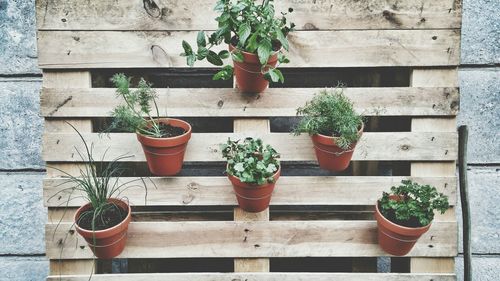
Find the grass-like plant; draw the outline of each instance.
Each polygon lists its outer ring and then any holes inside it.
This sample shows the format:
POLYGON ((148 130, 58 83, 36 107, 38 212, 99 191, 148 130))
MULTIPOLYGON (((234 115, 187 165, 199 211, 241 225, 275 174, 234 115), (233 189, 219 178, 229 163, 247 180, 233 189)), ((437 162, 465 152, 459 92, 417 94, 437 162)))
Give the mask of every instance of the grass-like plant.
POLYGON ((261 139, 245 138, 242 143, 241 140, 233 141, 228 139, 227 143, 221 146, 223 157, 227 159, 227 173, 236 177, 242 182, 250 184, 261 185, 274 182, 273 176, 278 170, 280 164, 278 159, 279 155, 274 148, 269 145, 264 145, 261 139))
POLYGON ((308 101, 304 106, 297 109, 297 115, 303 116, 294 130, 295 136, 305 132, 310 135, 319 134, 336 137, 336 145, 345 150, 349 149, 352 144, 358 141, 359 137, 358 132, 362 125, 363 121, 362 116, 356 113, 353 108, 352 102, 344 95, 342 87, 338 87, 330 90, 326 89, 322 90, 314 96, 312 100, 308 101))
POLYGON ((108 130, 120 130, 130 132, 138 132, 144 135, 159 138, 164 137, 165 133, 158 121, 160 116, 156 100, 157 96, 155 90, 151 88, 151 84, 141 78, 138 84, 138 88, 134 90, 130 90, 131 78, 122 73, 118 73, 113 76, 111 80, 115 84, 117 96, 123 98, 124 104, 117 105, 112 112, 113 121, 108 130), (153 117, 152 108, 153 103, 155 110, 155 117, 153 117))
MULTIPOLYGON (((279 51, 281 47, 288 51, 289 45, 287 38, 288 33, 294 29, 295 24, 287 22, 286 13, 282 13, 280 18, 275 17, 274 0, 257 1, 253 0, 218 0, 214 9, 221 14, 216 19, 218 23, 218 30, 207 36, 203 30, 199 32, 197 38, 197 51, 195 52, 189 43, 185 41, 181 42, 185 52, 180 55, 186 57, 188 66, 193 66, 196 61, 206 59, 213 65, 220 66, 224 64, 223 60, 231 57, 238 62, 243 62, 243 55, 240 50, 257 54, 260 62, 263 66, 262 71, 267 80, 275 82, 284 82, 284 78, 280 70, 266 65, 269 58, 275 51, 279 51), (223 42, 234 45, 237 49, 230 54, 226 49, 217 53, 211 49, 215 46, 219 45, 223 42)), ((213 80, 226 80, 232 78, 234 68, 230 65, 226 65, 221 71, 214 75, 213 80)), ((289 61, 283 53, 278 52, 278 63, 288 63, 289 61)), ((292 12, 293 8, 289 8, 288 12, 292 12)))
MULTIPOLYGON (((75 148, 78 155, 84 163, 83 168, 79 168, 79 175, 75 176, 68 173, 58 168, 50 167, 63 173, 67 180, 63 181, 59 186, 68 184, 71 186, 62 189, 51 196, 48 201, 62 193, 68 193, 68 197, 65 203, 67 207, 71 200, 82 198, 90 203, 91 207, 89 210, 82 212, 77 222, 78 226, 80 221, 86 220, 91 222, 91 230, 94 231, 105 229, 110 227, 109 222, 106 218, 106 214, 115 211, 116 214, 122 214, 119 207, 107 199, 114 198, 121 199, 120 197, 124 191, 130 188, 139 186, 145 188, 145 201, 147 198, 147 187, 143 178, 138 178, 120 183, 120 177, 127 170, 118 163, 127 158, 132 157, 125 155, 119 156, 109 162, 105 162, 107 150, 103 153, 102 159, 96 161, 93 155, 94 143, 89 146, 79 131, 72 125, 68 123, 77 133, 81 140, 85 149, 83 153, 78 149, 75 148), (140 182, 140 184, 133 184, 136 182, 140 182), (78 194, 73 196, 76 191, 78 194)), ((118 223, 127 216, 126 212, 123 217, 119 218, 118 223)))
POLYGON ((389 220, 399 225, 410 227, 418 227, 425 226, 432 222, 434 215, 434 210, 438 210, 442 214, 449 208, 448 197, 441 193, 438 193, 435 187, 428 185, 421 185, 410 180, 402 180, 401 185, 391 187, 391 193, 384 192, 382 197, 379 202, 379 208, 381 213, 389 220), (395 194, 396 198, 392 199, 391 196, 395 194))

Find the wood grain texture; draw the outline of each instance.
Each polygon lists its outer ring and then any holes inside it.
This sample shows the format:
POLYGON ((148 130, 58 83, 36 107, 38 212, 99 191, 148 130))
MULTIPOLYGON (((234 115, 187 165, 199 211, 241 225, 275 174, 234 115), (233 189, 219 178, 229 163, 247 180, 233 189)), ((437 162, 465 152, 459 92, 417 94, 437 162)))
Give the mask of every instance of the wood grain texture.
MULTIPOLYGON (((172 281, 239 281, 243 280, 248 281, 281 281, 285 280, 290 281, 332 281, 330 280, 343 281, 361 280, 368 281, 427 281, 431 280, 438 281, 453 281, 457 278, 452 274, 415 274, 393 273, 299 273, 281 273, 275 272, 273 273, 159 273, 137 274, 112 274, 94 275, 91 280, 102 281, 161 281, 165 280, 172 281)), ((71 276, 49 276, 47 281, 87 281, 89 276, 81 275, 79 276, 73 275, 71 276)))
MULTIPOLYGON (((393 66, 441 66, 458 65, 459 59, 460 32, 456 30, 366 30, 350 31, 298 31, 289 35, 290 46, 289 55, 291 62, 287 67, 370 67, 393 66), (333 42, 328 45, 323 42, 333 42)), ((196 32, 178 31, 173 32, 159 31, 137 31, 129 32, 107 31, 38 31, 38 42, 39 64, 41 69, 100 68, 164 67, 186 67, 186 59, 178 55, 182 52, 181 40, 186 40, 193 43, 196 37, 196 32)), ((199 62, 195 67, 205 67, 210 66, 207 62, 199 62)))
MULTIPOLYGON (((37 0, 37 18, 38 28, 44 30, 194 30, 213 29, 217 28, 215 18, 219 15, 212 10, 216 1, 196 0, 187 1, 177 0, 155 0, 149 5, 144 1, 110 0, 86 2, 85 1, 37 0)), ((441 28, 460 28, 460 22, 461 2, 456 0, 426 0, 417 2, 410 0, 369 0, 359 1, 337 0, 315 1, 280 0, 276 2, 277 14, 287 11, 290 6, 295 10, 287 18, 297 24, 297 30, 334 29, 418 29, 441 28)))
MULTIPOLYGON (((383 191, 389 191, 391 186, 397 185, 404 179, 409 177, 393 177, 385 176, 375 177, 367 176, 353 177, 349 176, 315 177, 283 176, 278 180, 270 205, 372 205, 381 195, 383 191)), ((147 201, 145 204, 145 193, 143 187, 133 185, 141 182, 136 181, 124 186, 132 186, 121 194, 128 198, 133 206, 233 206, 237 204, 235 196, 230 183, 226 177, 159 177, 150 179, 154 184, 145 179, 148 189, 147 201)), ((58 207, 69 199, 70 191, 64 189, 73 186, 69 183, 65 184, 66 178, 44 179, 44 203, 49 207, 58 207)), ((410 179, 418 182, 432 185, 437 187, 439 191, 444 193, 450 197, 450 203, 455 206, 456 200, 456 177, 450 176, 448 177, 415 177, 410 179)), ((69 202, 69 207, 79 207, 85 201, 80 198, 75 198, 69 202)), ((138 178, 121 178, 118 183, 123 183, 140 179, 138 178)), ((76 197, 77 193, 71 196, 76 197)))
MULTIPOLYGON (((303 105, 323 88, 271 88, 261 95, 248 95, 242 94, 235 89, 218 89, 174 88, 172 89, 156 89, 158 97, 157 101, 161 115, 177 116, 190 117, 260 117, 283 116, 295 116, 297 108, 303 105)), ((353 102, 356 111, 366 116, 442 116, 455 115, 458 110, 458 90, 454 88, 407 88, 348 88, 344 90, 345 95, 353 102)), ((115 90, 106 88, 80 89, 74 89, 42 88, 41 105, 42 115, 49 117, 102 117, 109 116, 114 107, 121 103, 120 99, 116 98, 115 90)))
MULTIPOLYGON (((250 258, 275 257, 371 257, 386 255, 379 246, 377 240, 377 227, 375 221, 273 221, 231 222, 227 221, 197 222, 133 222, 129 225, 127 246, 118 258, 156 258, 229 257, 250 258)), ((91 258, 92 254, 85 241, 75 232, 68 232, 71 228, 71 223, 61 223, 56 231, 54 223, 46 226, 46 234, 47 256, 51 259, 80 259, 91 258)), ((418 256, 451 257, 457 254, 456 222, 435 222, 431 228, 418 242, 408 256, 418 256)))
MULTIPOLYGON (((363 134, 357 145, 352 160, 370 160, 385 161, 394 160, 447 161, 454 161, 457 157, 457 134, 453 132, 425 132, 421 133, 401 132, 386 133, 382 132, 372 133, 368 132, 363 134)), ((88 144, 94 143, 94 158, 101 159, 107 149, 104 161, 111 160, 125 154, 131 156, 121 161, 134 162, 145 162, 144 154, 135 134, 127 133, 101 134, 82 134, 88 144)), ((265 142, 273 146, 281 155, 281 161, 316 161, 312 143, 308 135, 294 136, 289 133, 271 133, 269 134, 250 134, 254 137, 259 137, 265 142)), ((226 142, 228 138, 235 139, 246 138, 248 134, 222 133, 193 133, 186 152, 185 161, 223 161, 220 151, 220 144, 226 142)), ((77 134, 69 133, 45 134, 43 141, 44 149, 44 160, 48 162, 83 162, 75 149, 82 151, 82 143, 77 134)))

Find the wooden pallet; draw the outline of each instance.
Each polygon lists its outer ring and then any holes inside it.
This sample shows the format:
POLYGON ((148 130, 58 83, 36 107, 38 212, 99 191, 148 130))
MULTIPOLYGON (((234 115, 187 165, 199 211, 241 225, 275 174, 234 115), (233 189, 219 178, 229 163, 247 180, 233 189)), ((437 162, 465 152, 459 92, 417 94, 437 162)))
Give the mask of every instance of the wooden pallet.
MULTIPOLYGON (((68 194, 46 201, 49 219, 46 229, 47 256, 50 260, 50 280, 87 280, 92 268, 97 267, 94 280, 385 280, 455 280, 453 257, 457 255, 456 189, 455 166, 458 146, 454 120, 458 110, 457 66, 459 62, 461 0, 425 0, 303 1, 277 0, 278 8, 295 7, 293 19, 299 30, 290 35, 290 64, 285 69, 286 85, 275 85, 260 96, 241 95, 228 84, 210 81, 213 70, 202 63, 189 70, 185 69, 185 59, 178 56, 183 38, 193 42, 199 29, 215 29, 212 0, 90 1, 37 0, 38 45, 39 63, 44 72, 41 106, 45 119, 44 158, 48 165, 76 174, 81 161, 74 148, 82 146, 77 136, 64 121, 69 121, 82 132, 86 140, 94 143, 96 159, 109 147, 105 161, 126 153, 134 155, 123 164, 137 169, 126 178, 148 175, 142 150, 133 134, 121 133, 99 136, 99 129, 117 102, 113 89, 107 88, 107 73, 124 72, 155 78, 158 86, 167 81, 170 88, 158 88, 160 110, 172 117, 191 118, 195 126, 186 156, 185 168, 179 177, 152 177, 158 189, 150 188, 146 205, 142 189, 129 189, 125 194, 132 203, 134 214, 125 251, 116 260, 94 262, 86 243, 71 227, 73 213, 83 200, 72 200, 67 209, 61 207, 68 194), (277 119, 296 116, 294 111, 322 87, 336 84, 339 73, 349 73, 347 96, 354 102, 356 110, 368 116, 368 127, 356 149, 350 169, 341 175, 322 172, 317 168, 311 142, 307 135, 296 137, 278 128, 277 119), (382 191, 408 177, 433 185, 450 197, 451 208, 443 215, 438 215, 429 232, 423 236, 406 258, 391 258, 392 272, 377 272, 377 258, 387 256, 377 245, 376 224, 372 216, 373 206, 382 191), (238 208, 230 183, 223 175, 223 165, 218 145, 227 139, 257 135, 281 152, 284 176, 279 180, 269 210, 256 214, 247 213, 238 208)), ((61 174, 49 168, 44 184, 44 199, 63 189, 61 174)))

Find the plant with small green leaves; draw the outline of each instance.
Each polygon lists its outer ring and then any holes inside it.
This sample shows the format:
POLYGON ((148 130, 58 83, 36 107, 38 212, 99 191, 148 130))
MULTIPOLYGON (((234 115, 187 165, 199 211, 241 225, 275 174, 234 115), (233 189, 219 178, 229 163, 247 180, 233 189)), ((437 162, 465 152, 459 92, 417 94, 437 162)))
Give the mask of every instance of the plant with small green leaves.
MULTIPOLYGON (((281 13, 281 18, 276 18, 273 0, 264 0, 260 2, 252 0, 218 0, 214 9, 221 14, 216 18, 219 29, 207 36, 203 30, 199 32, 197 38, 197 49, 196 53, 188 42, 182 41, 184 52, 180 55, 185 57, 189 66, 193 66, 196 61, 206 59, 212 64, 218 66, 224 65, 223 60, 230 57, 237 62, 243 62, 243 55, 241 51, 257 54, 262 67, 262 72, 267 80, 275 82, 284 82, 284 77, 280 70, 267 64, 269 58, 274 52, 278 52, 278 63, 288 63, 289 59, 284 55, 281 49, 289 50, 288 33, 294 30, 295 24, 287 22, 286 16, 288 13, 281 13), (217 53, 211 49, 223 42, 235 46, 235 50, 231 52, 224 50, 217 53)), ((227 80, 233 76, 233 69, 232 65, 226 65, 212 78, 216 80, 227 80)), ((292 12, 293 8, 289 8, 287 12, 292 12)))
POLYGON ((434 210, 438 210, 442 214, 449 208, 448 197, 443 194, 438 192, 435 187, 428 185, 421 185, 410 180, 402 180, 401 185, 391 187, 391 193, 384 192, 382 197, 379 202, 379 207, 380 211, 386 218, 399 225, 411 227, 420 227, 425 226, 431 223, 434 217, 434 210))
POLYGON ((138 84, 138 88, 134 90, 130 90, 131 78, 122 73, 118 73, 113 76, 111 80, 115 84, 117 96, 122 98, 125 103, 117 106, 112 112, 113 121, 107 131, 120 130, 130 132, 138 132, 144 135, 159 138, 165 137, 166 134, 162 125, 158 123, 160 117, 158 107, 156 101, 157 96, 155 90, 151 88, 151 84, 141 78, 138 84), (152 116, 152 103, 155 108, 155 117, 152 116))
POLYGON ((278 171, 280 163, 278 159, 279 155, 274 148, 269 145, 264 145, 261 139, 245 138, 242 143, 240 140, 234 141, 228 139, 227 143, 222 145, 221 148, 223 157, 227 159, 227 173, 236 177, 242 182, 250 184, 261 185, 274 182, 273 175, 278 171))
POLYGON ((331 90, 324 89, 315 95, 312 100, 308 101, 305 106, 297 109, 297 115, 303 116, 294 130, 295 135, 299 135, 302 133, 308 133, 309 135, 320 134, 337 138, 335 141, 336 145, 345 150, 349 149, 351 145, 359 140, 360 136, 358 132, 363 123, 363 117, 355 112, 351 101, 344 95, 341 86, 331 90))

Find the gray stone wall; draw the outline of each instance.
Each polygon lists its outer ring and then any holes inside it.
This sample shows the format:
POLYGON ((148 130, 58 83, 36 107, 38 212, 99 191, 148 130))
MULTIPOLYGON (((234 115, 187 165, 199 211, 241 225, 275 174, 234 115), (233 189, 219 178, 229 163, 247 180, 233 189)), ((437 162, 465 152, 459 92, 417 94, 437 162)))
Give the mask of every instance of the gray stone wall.
MULTIPOLYGON (((41 84, 40 71, 37 66, 34 0, 0 0, 0 209, 0 281, 44 280, 48 272, 48 263, 44 256, 44 224, 47 216, 42 200, 41 181, 44 175, 44 164, 41 158, 41 136, 43 123, 39 115, 39 91, 41 84)), ((469 169, 469 190, 472 209, 472 235, 473 265, 475 280, 497 280, 500 273, 500 242, 500 209, 498 203, 500 188, 500 148, 498 144, 500 125, 500 17, 498 0, 463 0, 462 65, 460 72, 461 104, 459 123, 469 125, 470 130, 469 169)), ((457 257, 457 271, 460 281, 463 271, 462 256, 457 257)))

